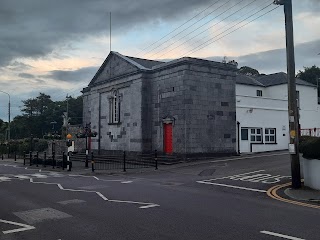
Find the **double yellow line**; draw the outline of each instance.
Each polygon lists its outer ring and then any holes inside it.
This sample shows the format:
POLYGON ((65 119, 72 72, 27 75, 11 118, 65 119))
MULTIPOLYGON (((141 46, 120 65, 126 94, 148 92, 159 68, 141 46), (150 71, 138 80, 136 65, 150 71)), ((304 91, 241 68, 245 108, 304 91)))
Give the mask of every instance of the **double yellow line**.
POLYGON ((284 202, 301 206, 306 207, 318 209, 320 209, 320 207, 319 205, 315 205, 301 202, 291 200, 280 197, 277 193, 278 190, 280 189, 288 186, 292 184, 291 183, 287 183, 282 185, 277 185, 269 189, 268 188, 267 195, 270 197, 276 200, 278 200, 284 202))

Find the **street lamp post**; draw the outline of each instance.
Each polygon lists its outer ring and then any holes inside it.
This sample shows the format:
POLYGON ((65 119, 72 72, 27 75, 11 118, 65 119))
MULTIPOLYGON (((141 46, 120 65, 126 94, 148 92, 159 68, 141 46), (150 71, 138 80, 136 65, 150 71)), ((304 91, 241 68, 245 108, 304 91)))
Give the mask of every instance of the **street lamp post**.
POLYGON ((1 92, 8 95, 9 100, 8 107, 8 140, 10 140, 10 131, 11 133, 10 128, 10 120, 11 122, 10 118, 11 112, 11 108, 10 104, 11 106, 10 99, 10 94, 6 92, 0 90, 0 92, 1 92))

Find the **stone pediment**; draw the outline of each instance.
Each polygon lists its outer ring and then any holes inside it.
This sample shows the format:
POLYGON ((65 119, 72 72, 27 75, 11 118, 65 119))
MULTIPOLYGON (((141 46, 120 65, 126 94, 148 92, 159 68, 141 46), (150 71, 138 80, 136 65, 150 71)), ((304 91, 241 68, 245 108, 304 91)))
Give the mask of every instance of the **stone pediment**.
POLYGON ((110 53, 93 78, 90 83, 89 86, 100 82, 104 82, 110 80, 110 81, 114 78, 119 76, 137 72, 137 71, 146 69, 146 68, 133 61, 127 57, 124 56, 116 52, 110 52, 110 53))

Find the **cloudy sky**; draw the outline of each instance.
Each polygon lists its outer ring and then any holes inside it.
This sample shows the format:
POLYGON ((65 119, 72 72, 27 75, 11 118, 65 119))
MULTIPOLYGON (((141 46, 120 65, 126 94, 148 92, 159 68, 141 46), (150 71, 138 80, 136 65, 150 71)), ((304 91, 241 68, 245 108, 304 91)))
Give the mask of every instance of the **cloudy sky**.
MULTIPOLYGON (((220 61, 225 57, 229 60, 233 59, 239 62, 239 66, 247 65, 255 68, 264 73, 286 71, 284 22, 283 7, 274 5, 271 0, 131 0, 18 0, 0 0, 0 90, 11 94, 12 117, 20 113, 21 100, 38 96, 39 91, 50 94, 54 100, 64 99, 66 95, 79 96, 81 89, 87 85, 109 52, 109 12, 112 12, 112 50, 125 55, 151 59, 171 59, 187 56, 210 59, 220 61)), ((320 0, 293 0, 294 27, 296 51, 296 67, 297 71, 305 66, 320 65, 320 0)), ((8 97, 0 92, 0 118, 8 120, 7 110, 8 97)))

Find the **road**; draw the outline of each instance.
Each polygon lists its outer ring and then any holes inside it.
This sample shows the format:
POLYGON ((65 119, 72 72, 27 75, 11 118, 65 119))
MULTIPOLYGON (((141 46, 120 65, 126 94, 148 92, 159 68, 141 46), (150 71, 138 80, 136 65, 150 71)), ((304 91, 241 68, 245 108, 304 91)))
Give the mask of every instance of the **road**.
POLYGON ((290 162, 288 154, 277 153, 217 160, 190 166, 181 166, 165 170, 114 175, 110 176, 98 174, 94 176, 73 175, 74 173, 26 169, 18 165, 0 163, 0 195, 1 199, 0 220, 0 240, 38 240, 109 239, 210 239, 295 239, 320 239, 320 210, 286 203, 270 198, 266 193, 268 189, 276 185, 290 182, 290 162))

